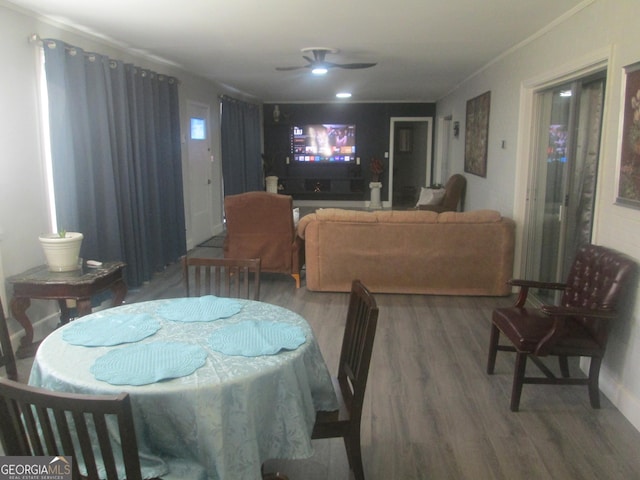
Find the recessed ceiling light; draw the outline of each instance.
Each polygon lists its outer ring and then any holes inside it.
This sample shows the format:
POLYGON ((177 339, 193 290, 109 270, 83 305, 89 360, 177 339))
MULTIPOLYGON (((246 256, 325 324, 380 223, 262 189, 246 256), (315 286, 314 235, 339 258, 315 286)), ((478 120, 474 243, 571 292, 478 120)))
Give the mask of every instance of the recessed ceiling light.
POLYGON ((347 98, 351 98, 352 94, 348 92, 339 92, 341 93, 337 93, 336 96, 338 98, 343 98, 343 99, 347 98))

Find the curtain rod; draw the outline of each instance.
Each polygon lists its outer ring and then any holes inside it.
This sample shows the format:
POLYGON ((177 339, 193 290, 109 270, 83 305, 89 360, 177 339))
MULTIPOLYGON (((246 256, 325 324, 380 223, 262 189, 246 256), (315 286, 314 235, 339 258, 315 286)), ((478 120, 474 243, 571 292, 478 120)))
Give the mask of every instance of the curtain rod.
MULTIPOLYGON (((142 71, 145 76, 147 74, 144 72, 149 72, 153 75, 156 75, 160 78, 158 79, 167 78, 170 83, 176 82, 179 86, 181 83, 180 79, 171 75, 164 74, 156 72, 148 68, 138 66, 131 63, 132 66, 142 71)), ((117 61, 111 58, 107 55, 98 54, 90 52, 86 52, 80 47, 66 45, 66 49, 70 51, 72 50, 79 49, 83 51, 85 55, 91 56, 92 55, 100 55, 108 59, 112 68, 115 68, 117 65, 117 61)), ((40 45, 41 47, 45 43, 37 33, 32 33, 28 38, 29 43, 34 44, 40 45)), ((126 62, 121 62, 124 64, 126 62)))
POLYGON ((232 97, 228 95, 224 94, 218 94, 218 99, 222 101, 227 101, 231 103, 237 103, 244 104, 255 107, 256 108, 260 108, 259 104, 240 99, 232 97))

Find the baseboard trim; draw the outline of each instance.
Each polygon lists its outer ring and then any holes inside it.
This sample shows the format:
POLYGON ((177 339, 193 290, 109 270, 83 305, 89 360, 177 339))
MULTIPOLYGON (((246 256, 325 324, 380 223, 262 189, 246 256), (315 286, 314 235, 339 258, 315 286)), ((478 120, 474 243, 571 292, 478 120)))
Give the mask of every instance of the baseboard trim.
POLYGON ((615 406, 629 421, 633 425, 636 430, 640 431, 640 399, 627 389, 624 385, 617 381, 615 376, 611 375, 611 372, 607 370, 602 366, 599 382, 600 389, 615 406))

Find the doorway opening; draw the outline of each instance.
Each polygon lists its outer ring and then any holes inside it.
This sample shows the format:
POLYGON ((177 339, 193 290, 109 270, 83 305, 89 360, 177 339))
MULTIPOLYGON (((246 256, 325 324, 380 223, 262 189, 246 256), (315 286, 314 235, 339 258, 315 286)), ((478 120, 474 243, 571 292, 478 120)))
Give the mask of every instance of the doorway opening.
POLYGON ((209 125, 210 110, 208 105, 195 102, 187 101, 189 120, 189 134, 187 138, 190 221, 191 229, 189 246, 197 245, 214 236, 213 190, 214 188, 211 143, 211 133, 209 125))
POLYGON ((433 121, 432 117, 392 117, 390 124, 389 197, 393 209, 401 209, 416 206, 421 187, 425 187, 431 185, 432 171, 432 149, 433 121))

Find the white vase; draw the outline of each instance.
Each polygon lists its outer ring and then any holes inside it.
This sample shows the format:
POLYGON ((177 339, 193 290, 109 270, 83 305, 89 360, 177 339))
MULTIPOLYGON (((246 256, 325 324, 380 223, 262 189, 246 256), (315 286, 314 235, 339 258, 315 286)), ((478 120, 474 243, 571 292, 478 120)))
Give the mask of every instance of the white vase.
POLYGON ((381 196, 381 192, 382 182, 370 182, 369 186, 371 190, 370 204, 369 207, 371 209, 382 209, 381 196))
POLYGON ((66 232, 65 237, 60 237, 57 233, 39 235, 39 239, 45 254, 48 267, 50 271, 59 272, 73 271, 80 268, 79 255, 83 237, 83 233, 73 232, 66 232))
POLYGON ((276 176, 267 176, 265 179, 266 187, 266 191, 269 192, 274 193, 278 193, 278 177, 276 176))

